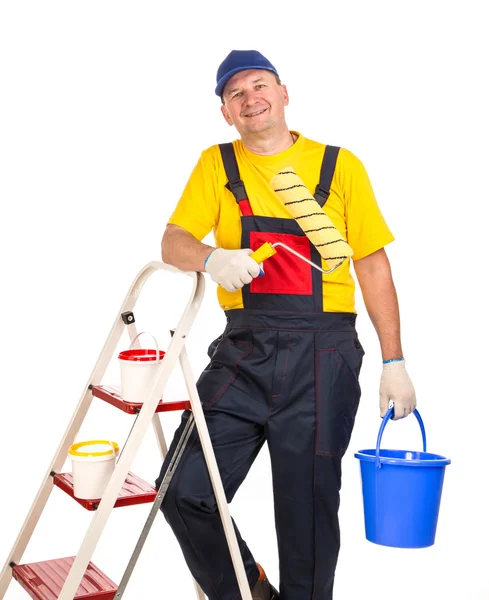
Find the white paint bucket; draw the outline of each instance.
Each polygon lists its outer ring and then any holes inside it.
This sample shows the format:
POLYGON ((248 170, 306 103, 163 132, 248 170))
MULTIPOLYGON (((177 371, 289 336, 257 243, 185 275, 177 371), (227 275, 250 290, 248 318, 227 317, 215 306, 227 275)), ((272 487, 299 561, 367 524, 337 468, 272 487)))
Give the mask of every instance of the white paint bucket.
POLYGON ((115 467, 116 458, 119 452, 119 447, 117 443, 106 440, 94 440, 90 441, 78 442, 70 447, 68 453, 72 463, 74 492, 74 496, 81 499, 88 499, 92 500, 101 498, 113 472, 115 467))
POLYGON ((127 402, 141 404, 148 396, 154 384, 155 376, 161 361, 165 355, 164 351, 159 350, 157 340, 150 334, 156 344, 156 349, 133 349, 132 347, 137 338, 146 332, 140 332, 132 341, 129 349, 119 353, 119 360, 121 372, 121 395, 123 400, 127 402))

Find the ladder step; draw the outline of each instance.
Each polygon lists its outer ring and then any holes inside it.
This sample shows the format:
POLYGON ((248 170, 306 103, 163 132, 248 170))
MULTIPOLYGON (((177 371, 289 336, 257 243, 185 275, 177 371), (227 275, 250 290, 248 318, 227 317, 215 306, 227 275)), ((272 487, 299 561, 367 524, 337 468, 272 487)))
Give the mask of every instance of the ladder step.
MULTIPOLYGON (((74 561, 75 557, 63 558, 15 566, 12 570, 13 576, 34 600, 57 600, 74 561)), ((90 561, 81 583, 73 600, 113 600, 118 586, 90 561)))
MULTIPOLYGON (((134 414, 140 411, 143 405, 142 403, 133 403, 124 401, 121 396, 120 387, 113 385, 102 385, 92 387, 92 394, 125 412, 129 414, 134 414)), ((189 400, 175 401, 166 401, 160 400, 155 412, 164 412, 190 410, 191 408, 191 404, 189 400)))
MULTIPOLYGON (((157 494, 157 489, 130 471, 121 489, 119 496, 113 507, 118 507, 148 503, 153 502, 157 494)), ((54 484, 64 491, 74 499, 81 505, 88 510, 96 510, 100 502, 100 499, 79 499, 74 496, 73 477, 72 473, 63 473, 54 475, 54 484)))

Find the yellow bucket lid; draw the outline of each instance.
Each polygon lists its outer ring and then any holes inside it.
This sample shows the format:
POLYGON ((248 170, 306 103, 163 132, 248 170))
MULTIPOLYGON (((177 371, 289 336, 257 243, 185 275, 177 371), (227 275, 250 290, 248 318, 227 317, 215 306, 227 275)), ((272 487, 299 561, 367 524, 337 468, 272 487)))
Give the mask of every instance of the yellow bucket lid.
POLYGON ((108 456, 118 452, 120 448, 116 442, 112 442, 108 440, 92 440, 90 441, 85 441, 74 444, 70 447, 68 453, 73 456, 84 457, 88 457, 90 456, 95 457, 108 456), (86 451, 82 451, 79 449, 93 446, 97 447, 102 445, 105 446, 110 446, 110 449, 103 451, 96 449, 86 451))

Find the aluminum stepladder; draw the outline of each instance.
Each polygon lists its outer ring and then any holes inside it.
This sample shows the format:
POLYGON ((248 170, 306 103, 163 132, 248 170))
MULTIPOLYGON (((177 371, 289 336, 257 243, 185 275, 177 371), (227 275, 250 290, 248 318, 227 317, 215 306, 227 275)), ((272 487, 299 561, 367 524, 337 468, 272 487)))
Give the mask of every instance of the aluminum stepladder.
MULTIPOLYGON (((122 596, 146 538, 192 430, 196 425, 223 525, 242 599, 252 600, 251 594, 205 419, 185 347, 185 341, 201 305, 205 288, 204 274, 194 272, 183 272, 162 262, 153 261, 149 263, 140 271, 130 288, 62 439, 0 576, 0 600, 4 598, 12 578, 16 579, 33 599, 40 600, 51 598, 61 600, 119 600, 122 596), (102 497, 92 501, 77 501, 88 509, 95 511, 76 556, 68 558, 21 565, 20 562, 54 486, 58 486, 74 498, 71 474, 60 474, 68 452, 87 414, 94 396, 137 416, 102 497), (103 387, 100 383, 125 328, 132 340, 138 335, 132 311, 143 286, 151 274, 161 269, 193 278, 192 292, 156 374, 153 387, 141 404, 129 406, 113 389, 103 387), (153 501, 153 505, 119 586, 102 573, 91 561, 92 556, 113 508, 153 501), (129 471, 151 421, 155 432, 162 457, 167 454, 167 447, 158 413, 167 411, 191 409, 191 415, 159 490, 143 481, 129 471), (180 366, 190 400, 171 402, 161 400, 166 383, 178 362, 180 366)), ((193 581, 198 600, 204 600, 205 596, 198 584, 193 581)))

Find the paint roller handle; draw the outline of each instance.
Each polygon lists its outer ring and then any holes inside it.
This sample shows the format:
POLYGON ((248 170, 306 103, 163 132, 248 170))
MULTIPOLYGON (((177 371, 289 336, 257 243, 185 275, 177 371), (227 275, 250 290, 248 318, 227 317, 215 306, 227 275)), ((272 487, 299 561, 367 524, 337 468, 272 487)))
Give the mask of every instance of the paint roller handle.
MULTIPOLYGON (((298 252, 281 242, 275 242, 273 245, 268 242, 266 242, 249 256, 259 263, 274 255, 277 251, 275 247, 279 246, 282 247, 312 267, 327 275, 333 272, 343 264, 345 259, 342 260, 329 270, 325 270, 303 256, 298 252)), ((263 271, 260 275, 264 275, 263 271)))
MULTIPOLYGON (((266 242, 249 256, 259 264, 263 262, 272 256, 277 252, 273 246, 268 242, 266 242)), ((260 271, 260 276, 264 275, 264 271, 260 271)))

